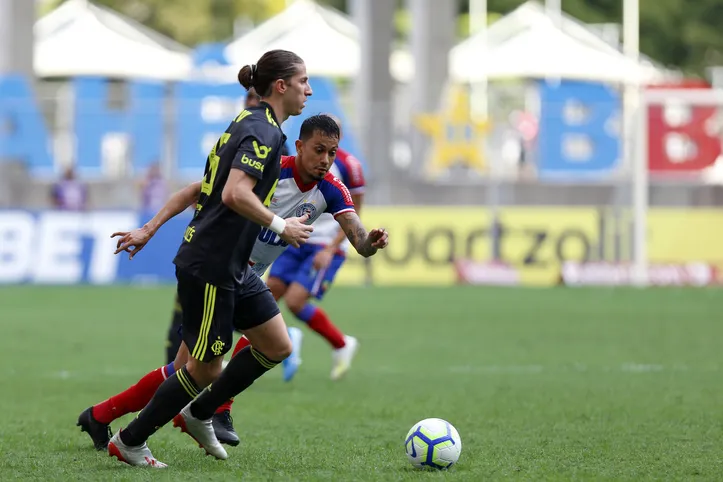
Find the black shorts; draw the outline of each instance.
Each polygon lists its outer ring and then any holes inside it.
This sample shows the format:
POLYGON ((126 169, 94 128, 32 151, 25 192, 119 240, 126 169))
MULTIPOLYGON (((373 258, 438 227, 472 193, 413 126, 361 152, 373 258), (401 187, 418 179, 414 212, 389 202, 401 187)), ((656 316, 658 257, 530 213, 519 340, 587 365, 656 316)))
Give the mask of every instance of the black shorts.
POLYGON ((182 308, 182 337, 187 346, 192 357, 203 362, 207 362, 228 352, 232 347, 234 330, 246 330, 261 325, 280 313, 279 307, 265 283, 255 273, 250 273, 242 286, 236 290, 224 290, 204 281, 180 269, 176 269, 178 299, 182 308))

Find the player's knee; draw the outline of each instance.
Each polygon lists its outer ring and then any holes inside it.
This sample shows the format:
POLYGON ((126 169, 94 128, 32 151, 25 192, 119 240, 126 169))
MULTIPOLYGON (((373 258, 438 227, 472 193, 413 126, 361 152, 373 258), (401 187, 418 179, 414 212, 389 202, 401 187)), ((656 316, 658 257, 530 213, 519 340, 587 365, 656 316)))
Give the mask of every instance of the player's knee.
POLYGON ((275 299, 277 301, 282 297, 283 297, 287 289, 287 285, 280 279, 276 277, 270 277, 267 281, 267 285, 275 299))
POLYGON ((221 358, 215 359, 207 363, 201 362, 193 358, 189 358, 186 367, 190 375, 199 388, 204 388, 218 378, 222 370, 221 358))
POLYGON ((287 297, 286 302, 288 308, 294 315, 298 315, 302 310, 306 304, 307 300, 306 298, 296 297, 287 297))
POLYGON ((186 364, 189 358, 188 348, 184 342, 181 342, 173 362, 174 364, 174 370, 176 371, 180 370, 180 368, 186 364))
POLYGON ((256 347, 256 348, 268 358, 275 361, 282 361, 290 356, 293 348, 291 341, 287 333, 284 331, 282 336, 274 336, 273 339, 269 338, 263 343, 256 347))
POLYGON ((286 340, 280 340, 274 347, 272 354, 267 355, 272 359, 276 361, 283 361, 291 355, 292 349, 292 344, 289 338, 287 336, 286 340))

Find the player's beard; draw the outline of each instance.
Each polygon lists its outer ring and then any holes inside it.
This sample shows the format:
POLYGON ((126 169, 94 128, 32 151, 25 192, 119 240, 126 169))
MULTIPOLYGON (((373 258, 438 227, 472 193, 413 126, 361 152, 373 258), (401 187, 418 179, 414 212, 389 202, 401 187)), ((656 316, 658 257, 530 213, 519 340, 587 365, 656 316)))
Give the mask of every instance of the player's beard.
POLYGON ((312 178, 316 181, 322 181, 326 175, 328 171, 329 170, 323 170, 321 174, 317 174, 317 170, 315 170, 313 176, 312 174, 312 178))

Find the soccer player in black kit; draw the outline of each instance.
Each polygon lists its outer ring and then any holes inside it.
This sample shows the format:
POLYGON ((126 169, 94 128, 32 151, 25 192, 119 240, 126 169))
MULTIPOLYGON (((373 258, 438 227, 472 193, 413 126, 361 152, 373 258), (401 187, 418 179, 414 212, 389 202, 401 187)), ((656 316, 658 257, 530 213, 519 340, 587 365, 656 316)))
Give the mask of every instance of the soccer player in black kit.
MULTIPOLYGON (((275 300, 262 280, 251 271, 248 264, 253 245, 263 225, 295 247, 307 240, 313 228, 305 224, 308 215, 284 220, 274 215, 268 208, 279 178, 281 149, 286 139, 279 125, 290 116, 300 114, 307 98, 312 94, 303 60, 292 52, 275 50, 264 54, 256 64, 243 67, 237 76, 245 89, 254 88, 261 98, 260 105, 243 110, 230 124, 208 156, 200 195, 195 214, 187 228, 175 259, 178 297, 183 317, 183 341, 191 355, 187 364, 163 382, 150 402, 128 426, 114 435, 108 445, 109 454, 128 464, 161 468, 167 466, 154 458, 146 444, 148 438, 180 412, 181 428, 195 438, 208 453, 220 459, 227 459, 227 453, 215 437, 211 418, 217 407, 252 384, 255 380, 287 357, 292 349, 284 321, 275 300), (233 347, 233 331, 242 330, 252 344, 232 358, 221 374, 223 355, 233 347), (213 387, 205 388, 214 380, 213 387)), ((135 253, 149 240, 140 229, 131 234, 135 253)))
MULTIPOLYGON (((175 359, 182 341, 181 332, 182 334, 182 311, 176 295, 171 320, 171 324, 169 328, 165 347, 166 351, 166 365, 173 363, 175 359)), ((248 90, 245 100, 245 109, 258 106, 261 100, 253 87, 248 90)), ((286 144, 282 146, 281 154, 284 156, 289 154, 286 144)))

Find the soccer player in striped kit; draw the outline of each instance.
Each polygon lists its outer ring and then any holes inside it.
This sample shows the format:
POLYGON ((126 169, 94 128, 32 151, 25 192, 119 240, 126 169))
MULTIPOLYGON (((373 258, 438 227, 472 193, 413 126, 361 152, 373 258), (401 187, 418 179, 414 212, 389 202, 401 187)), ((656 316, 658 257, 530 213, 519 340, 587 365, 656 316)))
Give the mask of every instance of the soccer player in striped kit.
MULTIPOLYGON (((332 348, 332 360, 331 379, 336 380, 342 377, 349 369, 358 346, 358 340, 352 336, 344 335, 331 320, 323 309, 309 301, 312 299, 321 300, 329 289, 337 273, 345 261, 347 251, 350 245, 344 232, 331 214, 325 213, 314 224, 314 231, 308 241, 298 248, 289 247, 278 257, 271 268, 267 284, 277 300, 284 298, 289 309, 297 318, 325 339, 332 348)), ((342 181, 351 194, 355 209, 358 214, 363 202, 365 180, 362 165, 353 155, 338 148, 334 162, 329 172, 342 181)), ((296 372, 301 361, 300 354, 302 331, 293 327, 289 329, 294 349, 291 356, 283 362, 283 375, 285 380, 290 381, 296 372)), ((341 121, 330 115, 336 121, 342 133, 341 121)), ((241 346, 249 342, 239 341, 241 346)))

